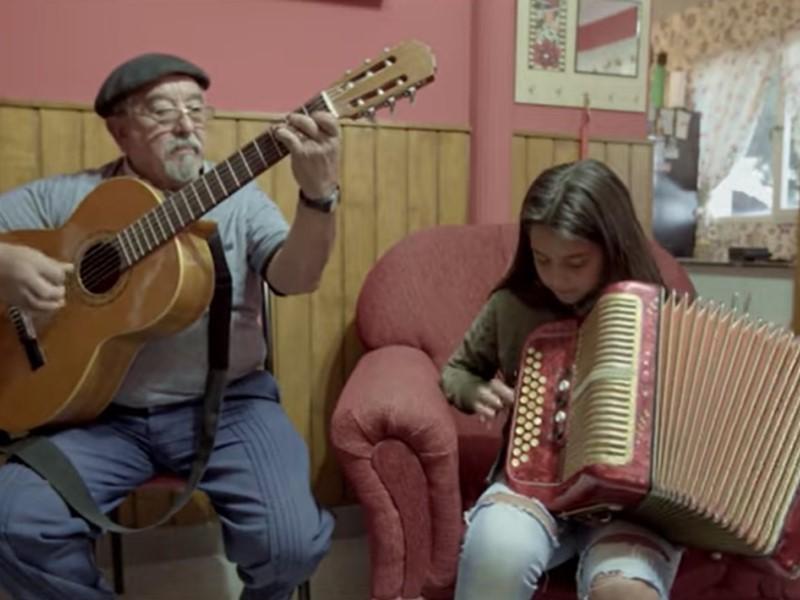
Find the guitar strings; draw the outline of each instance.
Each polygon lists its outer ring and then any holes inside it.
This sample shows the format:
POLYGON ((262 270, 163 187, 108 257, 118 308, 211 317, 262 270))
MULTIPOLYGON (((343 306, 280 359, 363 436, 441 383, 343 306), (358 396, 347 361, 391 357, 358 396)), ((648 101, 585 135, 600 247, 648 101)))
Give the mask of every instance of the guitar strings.
MULTIPOLYGON (((220 200, 228 198, 258 175, 252 176, 250 166, 257 160, 265 166, 259 170, 259 175, 284 157, 288 153, 283 145, 273 137, 270 128, 230 157, 193 182, 167 197, 164 202, 154 207, 115 235, 107 244, 113 252, 102 252, 92 260, 90 264, 80 270, 84 285, 90 291, 107 278, 118 274, 133 265, 169 240, 165 239, 153 245, 148 244, 146 225, 156 235, 156 224, 160 230, 173 232, 171 238, 211 209, 218 203, 212 194, 202 194, 210 197, 212 204, 208 206, 202 202, 201 194, 194 188, 202 183, 210 193, 213 181, 211 174, 216 175, 220 187, 225 195, 220 200), (228 168, 228 174, 233 176, 234 190, 229 192, 222 178, 224 166, 228 168), (202 211, 197 215, 186 197, 186 191, 193 192, 202 211), (192 217, 189 222, 185 222, 178 207, 178 200, 182 201, 187 213, 192 217), (273 147, 264 147, 259 143, 270 139, 273 147), (172 223, 176 222, 183 225, 176 232, 172 223), (127 250, 123 237, 126 233, 128 238, 127 250), (135 232, 137 228, 141 231, 141 236, 135 232), (237 159, 240 155, 246 162, 237 159), (246 182, 238 186, 239 181, 246 182)), ((295 111, 308 113, 317 110, 326 110, 327 106, 321 94, 295 111)), ((337 91, 328 91, 328 97, 334 100, 345 93, 337 91)))
MULTIPOLYGON (((169 196, 165 202, 153 208, 117 234, 108 244, 112 247, 113 253, 104 253, 90 265, 82 270, 84 285, 90 289, 111 275, 115 275, 131 266, 165 243, 166 240, 149 247, 145 226, 147 224, 155 235, 155 224, 162 230, 173 230, 171 215, 178 224, 182 221, 181 213, 176 202, 179 197, 193 221, 212 208, 203 207, 203 211, 199 215, 195 215, 185 195, 186 191, 193 192, 199 203, 201 195, 192 187, 200 183, 199 179, 169 196), (122 237, 127 231, 129 239, 133 239, 139 247, 139 253, 133 243, 128 242, 128 247, 133 255, 133 260, 128 260, 122 237), (144 234, 141 238, 134 232, 137 226, 144 234), (116 260, 122 256, 125 260, 116 260)), ((210 177, 212 171, 216 174, 226 198, 239 190, 237 174, 248 183, 254 178, 249 172, 249 165, 256 156, 268 168, 285 156, 286 150, 271 134, 268 130, 203 176, 209 175, 208 181, 204 182, 209 191, 214 179, 210 177), (222 168, 226 166, 233 175, 235 189, 230 193, 222 180, 222 168), (268 133, 273 144, 280 148, 278 156, 274 157, 272 148, 261 149, 259 139, 265 138, 268 133), (232 165, 239 155, 246 159, 245 169, 247 173, 232 165)), ((316 110, 327 110, 327 106, 321 94, 295 111, 307 113, 316 110)), ((344 95, 348 90, 326 90, 329 99, 335 100, 344 95)))
MULTIPOLYGON (((195 220, 213 208, 217 203, 212 196, 213 205, 209 207, 201 206, 202 211, 196 216, 185 196, 186 191, 193 192, 199 204, 202 196, 193 188, 202 182, 210 192, 213 181, 212 173, 216 175, 224 195, 222 199, 227 198, 255 177, 250 172, 249 166, 257 153, 260 162, 265 163, 264 168, 259 171, 259 175, 287 154, 285 147, 272 136, 271 130, 267 130, 236 153, 193 182, 167 197, 164 202, 154 207, 120 232, 108 243, 114 251, 102 253, 100 258, 81 271, 85 287, 91 289, 108 277, 127 269, 165 243, 170 240, 165 239, 158 243, 155 224, 163 231, 171 231, 170 239, 191 223, 185 223, 175 232, 170 215, 175 218, 175 222, 181 223, 183 219, 177 204, 178 199, 182 200, 188 214, 195 220), (261 149, 259 141, 268 134, 279 155, 274 157, 272 148, 261 149), (228 168, 228 174, 233 176, 234 190, 229 192, 222 178, 224 166, 228 168), (121 237, 127 232, 129 240, 133 239, 139 248, 139 253, 133 243, 127 242, 133 258, 129 260, 121 237), (156 238, 156 243, 149 247, 145 225, 149 226, 156 238), (240 155, 246 160, 244 166, 247 174, 232 164, 240 155), (137 226, 143 234, 140 238, 135 232, 137 226), (240 177, 245 184, 239 185, 240 177), (125 260, 117 260, 120 256, 125 260)), ((307 114, 311 111, 329 109, 323 97, 319 95, 295 111, 307 114)), ((346 89, 330 89, 325 91, 331 100, 335 100, 347 93, 346 89)))

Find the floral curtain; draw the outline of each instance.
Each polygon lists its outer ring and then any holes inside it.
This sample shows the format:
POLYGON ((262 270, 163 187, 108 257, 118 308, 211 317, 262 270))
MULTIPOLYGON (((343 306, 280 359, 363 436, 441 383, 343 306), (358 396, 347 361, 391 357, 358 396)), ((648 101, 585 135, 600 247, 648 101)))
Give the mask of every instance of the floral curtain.
POLYGON ((697 5, 654 24, 652 31, 653 52, 667 52, 669 70, 688 70, 690 107, 702 113, 698 186, 701 206, 696 236, 696 252, 713 260, 727 260, 727 248, 732 245, 767 246, 775 258, 792 259, 796 252, 796 223, 776 224, 764 222, 724 221, 715 222, 701 209, 710 191, 724 179, 749 145, 768 80, 778 71, 789 98, 800 107, 800 0, 704 0, 697 5))
POLYGON ((700 140, 700 158, 698 182, 701 198, 705 198, 728 174, 735 163, 745 152, 750 142, 764 97, 766 85, 779 66, 778 56, 779 44, 777 39, 771 39, 754 48, 733 50, 699 62, 692 68, 689 91, 693 109, 703 113, 700 140))

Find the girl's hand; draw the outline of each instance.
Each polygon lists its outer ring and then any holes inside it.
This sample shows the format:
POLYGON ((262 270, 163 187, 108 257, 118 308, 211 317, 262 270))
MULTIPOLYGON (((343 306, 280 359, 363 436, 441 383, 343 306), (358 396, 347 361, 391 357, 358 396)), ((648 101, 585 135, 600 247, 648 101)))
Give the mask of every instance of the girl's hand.
POLYGON ((499 379, 495 378, 486 384, 480 385, 476 388, 475 393, 471 401, 471 407, 474 413, 476 413, 482 421, 493 419, 506 408, 512 406, 514 402, 514 390, 499 379))

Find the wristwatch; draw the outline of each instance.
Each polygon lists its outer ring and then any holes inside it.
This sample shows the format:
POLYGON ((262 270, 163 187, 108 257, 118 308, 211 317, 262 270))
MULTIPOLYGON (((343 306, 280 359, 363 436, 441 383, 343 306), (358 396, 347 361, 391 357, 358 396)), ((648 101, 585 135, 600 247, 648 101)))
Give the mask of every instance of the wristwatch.
POLYGON ((338 202, 340 194, 340 187, 337 185, 333 192, 327 196, 317 199, 308 198, 301 189, 300 191, 299 198, 301 203, 311 209, 326 213, 330 213, 334 211, 338 202))

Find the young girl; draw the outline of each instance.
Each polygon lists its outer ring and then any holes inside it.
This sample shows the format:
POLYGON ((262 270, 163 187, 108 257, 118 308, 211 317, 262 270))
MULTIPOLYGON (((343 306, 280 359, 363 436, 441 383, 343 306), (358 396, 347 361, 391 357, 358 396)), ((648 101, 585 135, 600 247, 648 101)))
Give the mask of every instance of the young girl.
MULTIPOLYGON (((482 420, 508 416, 514 397, 515 374, 524 340, 535 327, 549 321, 587 314, 603 287, 615 281, 632 280, 663 284, 625 185, 608 167, 592 159, 553 167, 540 175, 530 186, 521 209, 519 239, 515 259, 442 372, 442 386, 450 401, 463 411, 477 414, 482 420)), ((581 600, 666 600, 680 560, 680 550, 654 533, 621 519, 595 528, 553 517, 539 500, 518 495, 505 484, 502 472, 489 475, 493 482, 467 515, 467 527, 456 583, 456 600, 531 600, 542 573, 576 555, 579 559, 577 578, 578 596, 581 600)))

